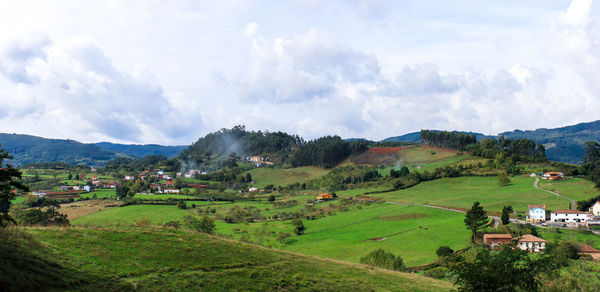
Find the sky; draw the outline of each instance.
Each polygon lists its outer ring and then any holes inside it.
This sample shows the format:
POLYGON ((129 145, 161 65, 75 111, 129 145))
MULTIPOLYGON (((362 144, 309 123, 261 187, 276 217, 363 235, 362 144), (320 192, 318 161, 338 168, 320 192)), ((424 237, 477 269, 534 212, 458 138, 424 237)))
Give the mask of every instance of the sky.
POLYGON ((474 131, 491 134, 518 129, 550 128, 597 120, 600 109, 600 27, 598 21, 600 9, 589 0, 475 1, 348 0, 198 1, 84 1, 16 1, 0 0, 0 132, 27 134, 88 142, 153 143, 167 145, 187 145, 210 132, 240 124, 251 130, 285 131, 311 140, 325 135, 338 135, 344 138, 361 137, 376 140, 425 129, 474 131))

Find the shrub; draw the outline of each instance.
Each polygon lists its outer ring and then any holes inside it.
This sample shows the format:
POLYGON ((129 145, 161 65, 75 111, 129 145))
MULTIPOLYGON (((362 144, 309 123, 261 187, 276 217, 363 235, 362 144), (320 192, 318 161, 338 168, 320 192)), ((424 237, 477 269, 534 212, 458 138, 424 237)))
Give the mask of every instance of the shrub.
POLYGON ((291 222, 295 227, 294 232, 296 235, 300 235, 304 234, 305 227, 300 219, 295 219, 291 222))
POLYGON ((437 279, 444 279, 448 273, 448 272, 447 268, 441 267, 435 267, 433 268, 428 270, 424 272, 424 274, 425 276, 437 279))
POLYGON ((187 205, 184 201, 180 201, 177 203, 177 207, 181 209, 187 209, 187 205))
POLYGON ((139 219, 136 222, 136 226, 139 227, 144 227, 150 225, 150 223, 151 223, 149 218, 144 217, 139 219))
POLYGON ((405 268, 402 258, 399 256, 395 256, 392 252, 387 252, 381 248, 371 252, 365 256, 360 258, 360 263, 365 264, 376 266, 381 268, 393 270, 400 271, 404 270, 405 268))
POLYGON ((275 201, 275 197, 272 193, 268 198, 269 203, 270 202, 274 202, 275 201))
POLYGON ((292 236, 288 233, 280 232, 279 233, 277 237, 277 240, 282 243, 289 237, 292 236))
POLYGON ((454 252, 454 250, 447 246, 440 246, 436 251, 436 255, 439 257, 445 257, 452 256, 454 252))
POLYGON ((178 229, 180 226, 180 222, 176 220, 172 221, 169 221, 163 224, 163 227, 166 227, 178 229))
POLYGON ((200 232, 211 234, 215 231, 216 227, 214 218, 206 216, 204 216, 200 219, 193 217, 189 215, 187 215, 183 217, 184 223, 185 226, 190 229, 195 231, 200 232))

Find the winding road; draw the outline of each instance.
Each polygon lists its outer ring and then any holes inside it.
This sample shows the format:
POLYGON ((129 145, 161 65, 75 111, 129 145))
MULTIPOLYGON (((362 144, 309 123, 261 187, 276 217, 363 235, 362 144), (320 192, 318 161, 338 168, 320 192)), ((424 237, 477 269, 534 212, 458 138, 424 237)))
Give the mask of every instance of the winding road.
POLYGON ((540 176, 536 177, 535 181, 533 184, 534 188, 557 196, 566 199, 571 202, 571 209, 576 209, 577 204, 576 203, 574 200, 561 194, 551 191, 538 187, 539 177, 540 176))

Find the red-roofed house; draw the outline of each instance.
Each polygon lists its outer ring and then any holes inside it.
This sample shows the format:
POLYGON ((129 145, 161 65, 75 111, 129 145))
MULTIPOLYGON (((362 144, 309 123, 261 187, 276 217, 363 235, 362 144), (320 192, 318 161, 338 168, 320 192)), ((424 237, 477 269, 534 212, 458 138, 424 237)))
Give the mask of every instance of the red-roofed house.
POLYGON ((483 240, 483 244, 490 247, 491 248, 495 248, 503 244, 509 243, 512 239, 512 235, 510 234, 484 234, 483 240))
POLYGON ((555 210, 551 212, 551 221, 550 219, 551 224, 567 226, 568 225, 575 225, 573 226, 581 225, 585 225, 588 218, 587 213, 578 210, 558 209, 560 210, 555 210))
POLYGON ((547 172, 543 174, 542 179, 549 180, 559 180, 563 178, 564 177, 564 173, 560 172, 547 172))
POLYGON ((600 250, 594 248, 590 246, 585 244, 582 244, 577 247, 579 255, 584 254, 590 255, 594 260, 599 260, 600 258, 600 250))
POLYGON ((532 252, 539 252, 545 248, 547 241, 545 240, 529 234, 528 235, 524 235, 518 238, 517 237, 518 246, 520 249, 532 252))

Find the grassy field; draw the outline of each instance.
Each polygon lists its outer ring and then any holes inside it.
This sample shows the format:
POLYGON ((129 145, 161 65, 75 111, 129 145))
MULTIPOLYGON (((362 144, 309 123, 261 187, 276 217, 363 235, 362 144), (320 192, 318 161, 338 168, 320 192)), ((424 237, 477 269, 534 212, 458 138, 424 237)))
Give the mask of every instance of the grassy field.
POLYGON ((538 184, 539 187, 552 191, 557 192, 573 199, 578 200, 592 198, 600 195, 600 191, 594 187, 594 183, 588 180, 581 178, 568 178, 568 179, 557 181, 540 180, 538 184))
POLYGON ((87 193, 82 193, 81 196, 83 198, 93 198, 94 194, 97 196, 95 197, 99 199, 104 198, 116 198, 116 191, 113 189, 97 189, 93 192, 87 193))
POLYGON ((587 244, 595 248, 600 249, 600 236, 599 236, 588 231, 582 231, 571 229, 544 228, 538 228, 537 230, 540 237, 548 241, 556 243, 560 241, 569 241, 575 243, 583 244, 587 244))
POLYGON ((172 220, 181 220, 186 215, 192 215, 191 211, 180 209, 173 205, 131 205, 129 206, 112 208, 81 217, 71 222, 75 226, 118 226, 135 225, 140 219, 144 220, 148 220, 150 224, 159 225, 172 220))
POLYGON ((303 167, 284 169, 263 167, 265 168, 256 168, 245 172, 251 174, 252 178, 256 182, 254 186, 258 188, 262 188, 267 185, 272 184, 276 186, 284 186, 298 182, 299 183, 307 182, 325 175, 330 171, 316 167, 303 167))
POLYGON ((177 199, 197 199, 197 197, 184 195, 170 194, 135 194, 134 197, 135 199, 148 200, 158 200, 177 199))
MULTIPOLYGON (((414 187, 400 191, 371 195, 383 198, 387 200, 419 204, 429 204, 462 208, 470 208, 474 201, 479 201, 487 210, 501 212, 503 206, 510 205, 517 211, 527 211, 527 204, 546 204, 550 210, 554 209, 567 208, 569 203, 566 199, 560 198, 539 190, 534 189, 532 185, 534 180, 528 177, 515 176, 510 178, 511 182, 508 186, 499 187, 497 183, 497 177, 469 177, 447 178, 421 183, 414 187)), ((574 193, 570 196, 576 200, 588 199, 589 194, 583 193, 574 193)))
POLYGON ((179 230, 154 228, 119 230, 104 229, 52 228, 26 228, 26 233, 34 236, 35 240, 25 240, 26 235, 18 234, 8 243, 0 240, 0 257, 3 263, 0 267, 0 285, 20 288, 17 290, 36 290, 53 288, 61 290, 112 291, 132 290, 207 291, 352 291, 448 291, 453 289, 451 284, 417 275, 388 271, 356 265, 272 250, 213 237, 179 230), (22 262, 31 263, 22 267, 22 262))

